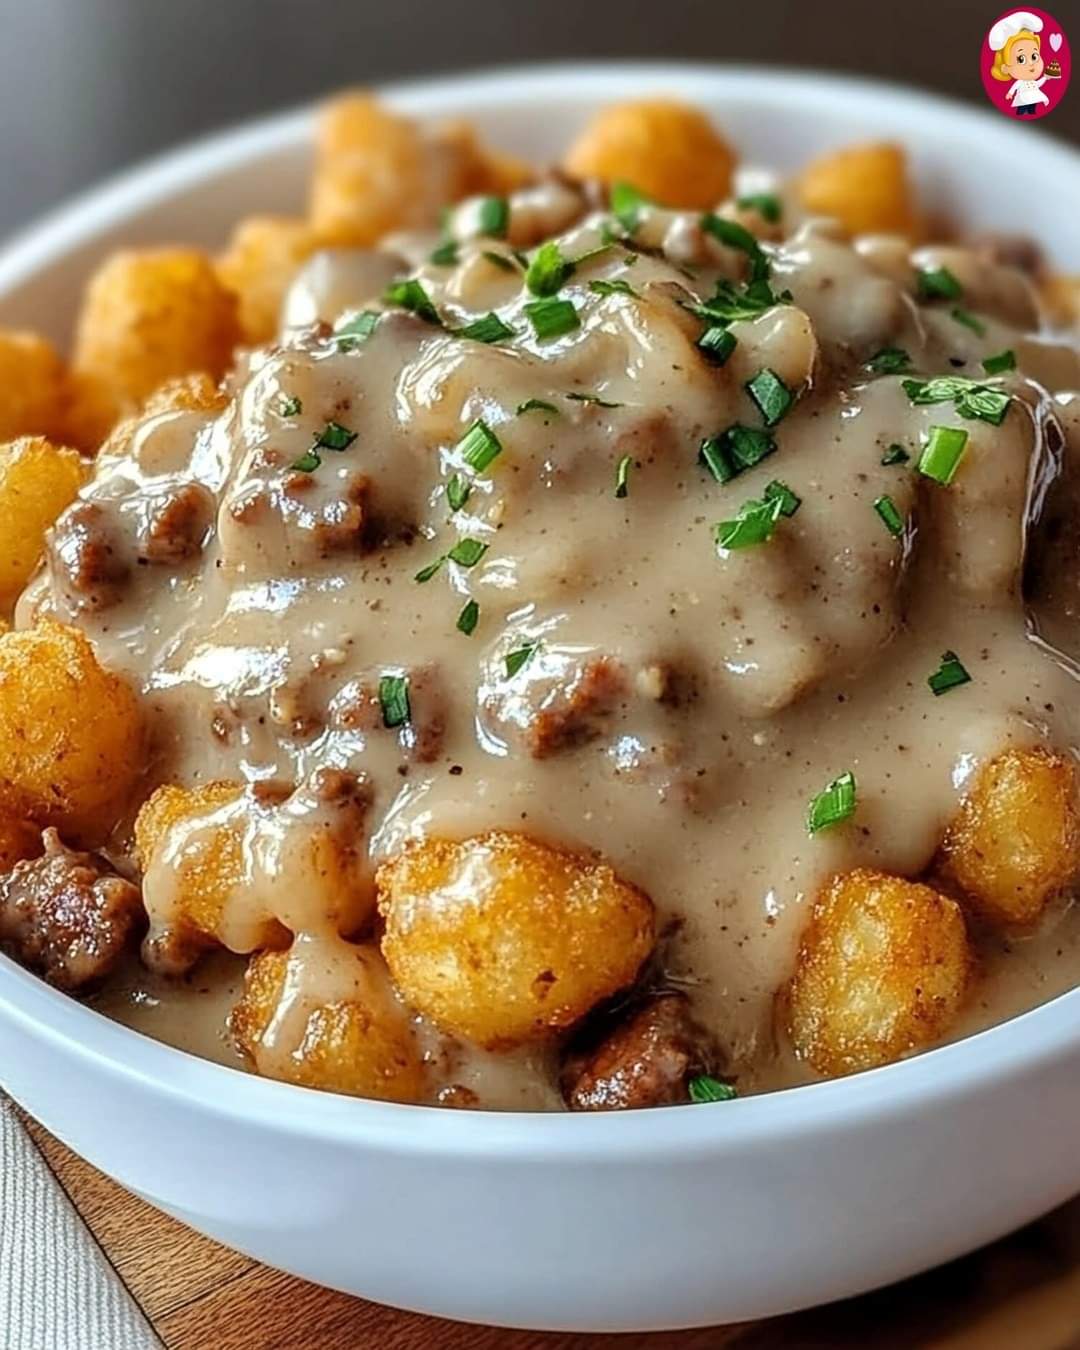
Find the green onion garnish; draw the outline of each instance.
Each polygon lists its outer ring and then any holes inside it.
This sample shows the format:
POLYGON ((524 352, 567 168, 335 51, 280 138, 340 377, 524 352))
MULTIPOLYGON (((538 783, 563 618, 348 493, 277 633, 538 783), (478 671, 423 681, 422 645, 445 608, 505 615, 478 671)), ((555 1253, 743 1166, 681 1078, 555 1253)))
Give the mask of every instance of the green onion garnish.
POLYGON ((902 349, 895 347, 887 347, 880 350, 866 362, 868 368, 876 374, 894 374, 903 373, 909 370, 911 366, 911 359, 908 353, 902 349))
POLYGON ((964 455, 968 439, 968 432, 958 428, 939 426, 932 426, 929 431, 929 438, 918 463, 919 472, 945 486, 951 482, 964 455))
POLYGON ((939 696, 953 689, 971 681, 972 677, 960 661, 955 652, 947 650, 942 656, 938 670, 928 677, 928 685, 935 696, 939 696))
POLYGON ((414 574, 414 581, 421 584, 425 583, 434 577, 439 571, 446 560, 446 554, 440 556, 414 574))
POLYGON ((483 250, 481 256, 490 263, 504 271, 513 272, 517 270, 515 260, 511 257, 493 250, 483 250))
POLYGON ((468 429, 455 448, 468 466, 478 473, 484 472, 502 451, 502 446, 498 438, 482 419, 476 419, 468 429))
POLYGON ((532 411, 543 411, 549 413, 558 415, 560 410, 553 404, 544 400, 535 398, 531 398, 518 405, 515 413, 519 416, 532 411))
POLYGON ((459 245, 455 239, 446 239, 435 248, 429 256, 429 260, 432 264, 440 266, 451 266, 456 265, 459 259, 459 245))
POLYGON ((742 196, 736 199, 736 206, 742 210, 754 210, 771 225, 779 222, 782 212, 782 205, 781 200, 777 195, 770 193, 760 193, 742 196))
POLYGON ((291 418, 301 413, 303 408, 302 402, 297 396, 286 396, 282 398, 279 408, 279 415, 284 418, 291 418))
POLYGON ((317 470, 321 465, 321 457, 313 450, 308 450, 290 465, 291 468, 296 471, 311 473, 317 470))
POLYGON ((338 423, 333 421, 328 421, 314 442, 313 450, 326 449, 337 452, 346 450, 357 438, 357 433, 352 431, 338 423))
POLYGON ((355 315, 335 330, 334 338, 340 351, 349 351, 355 349, 359 344, 371 336, 374 331, 381 316, 377 311, 365 310, 355 315))
POLYGON ((456 336, 475 341, 488 344, 506 340, 515 336, 515 330, 508 325, 493 311, 456 331, 456 336))
POLYGON ((734 465, 729 456, 725 437, 710 437, 701 442, 698 458, 700 463, 708 469, 717 482, 724 484, 734 479, 741 470, 734 465))
POLYGON ((984 386, 974 386, 962 394, 956 401, 956 407, 961 416, 968 418, 978 418, 994 425, 1000 425, 1006 414, 1011 401, 1011 396, 1003 390, 984 386))
POLYGON ((698 339, 697 346, 711 362, 722 367, 730 357, 737 344, 736 338, 727 328, 714 325, 706 329, 705 333, 698 339))
POLYGON ((689 304, 685 306, 698 317, 708 322, 726 325, 735 321, 755 319, 780 303, 787 303, 791 298, 790 292, 785 291, 775 295, 766 279, 753 280, 741 288, 726 280, 719 281, 713 296, 707 302, 689 304))
POLYGON ((638 299, 637 293, 627 281, 619 279, 609 280, 592 280, 588 284, 588 289, 594 293, 603 296, 609 296, 615 294, 624 294, 638 299))
POLYGON ((633 461, 631 455, 624 455, 619 461, 617 466, 616 477, 615 497, 620 499, 628 497, 628 477, 630 468, 633 461))
POLYGON ((735 1088, 708 1075, 701 1074, 691 1078, 688 1084, 688 1093, 692 1103, 699 1104, 728 1101, 736 1098, 738 1094, 735 1088))
POLYGON ((976 418, 998 426, 1002 423, 1011 402, 1011 396, 1002 389, 958 376, 941 376, 927 380, 907 379, 902 381, 902 387, 914 405, 931 405, 952 401, 961 416, 969 419, 976 418))
POLYGON ((948 268, 942 267, 933 269, 923 269, 919 271, 917 279, 919 297, 925 300, 940 299, 957 300, 962 297, 963 289, 956 277, 948 268))
POLYGON ((726 246, 742 251, 748 255, 751 267, 750 277, 752 281, 767 279, 770 273, 770 264, 758 241, 753 234, 741 225, 711 212, 707 212, 701 218, 700 222, 702 229, 726 246))
POLYGON ((630 184, 622 181, 611 184, 609 196, 610 208, 627 235, 632 235, 640 222, 641 211, 643 207, 654 205, 644 194, 630 184))
POLYGON ((529 661, 538 649, 540 643, 531 643, 507 654, 505 661, 505 669, 507 678, 513 678, 529 661))
POLYGON ((728 449, 738 471, 751 468, 776 449, 776 442, 767 430, 735 424, 725 432, 728 449))
POLYGON ((1016 369, 1016 355, 1011 349, 1007 349, 998 354, 987 357, 982 362, 983 369, 989 375, 997 375, 1016 369))
POLYGON ((466 503, 471 493, 471 485, 460 473, 454 473, 448 481, 446 492, 451 512, 455 512, 461 509, 466 503))
POLYGON ((471 568, 477 564, 488 550, 489 544, 471 537, 467 537, 458 541, 449 551, 446 556, 450 560, 466 568, 471 568))
POLYGON ((525 304, 524 309, 530 321, 537 339, 543 341, 558 337, 580 328, 580 317, 572 302, 553 298, 546 298, 525 304))
POLYGON ((595 394, 578 392, 570 392, 566 394, 566 399, 609 409, 613 409, 625 406, 620 402, 608 401, 595 394))
POLYGON ((881 495, 874 501, 873 506, 875 511, 893 536, 901 536, 904 530, 904 520, 892 499, 887 495, 881 495))
POLYGON ((479 615, 479 604, 474 600, 470 599, 464 606, 458 616, 456 623, 456 629, 466 635, 471 635, 477 626, 479 615))
POLYGON ((563 254, 557 242, 549 241, 541 245, 528 264, 525 276, 525 287, 533 294, 539 297, 553 296, 567 281, 573 270, 573 265, 563 254))
POLYGON ((378 694, 382 712, 384 727, 394 728, 409 722, 411 718, 407 678, 400 676, 382 676, 379 682, 378 694))
POLYGON ((771 427, 777 424, 788 412, 794 401, 793 395, 777 374, 769 368, 762 368, 744 387, 760 411, 766 426, 771 427))
POLYGON ((783 496, 774 496, 765 500, 750 499, 742 504, 736 519, 719 522, 713 528, 714 538, 718 550, 733 551, 766 543, 772 538, 778 520, 783 513, 783 496))
POLYGON ((986 331, 985 324, 969 311, 958 306, 951 309, 951 317, 957 322, 968 328, 979 336, 984 336, 986 331))
POLYGON ((480 234, 489 237, 503 237, 508 230, 510 212, 509 205, 504 197, 491 196, 485 198, 480 202, 478 212, 478 224, 480 234))
POLYGON ((846 772, 828 784, 826 788, 814 798, 810 804, 807 820, 808 831, 812 836, 823 829, 830 828, 850 818, 854 813, 856 805, 856 782, 852 772, 846 772))
POLYGON ((398 306, 414 313, 420 318, 435 325, 441 325, 441 320, 435 307, 422 283, 415 279, 407 279, 391 285, 387 290, 384 297, 385 303, 398 306))
POLYGON ((797 512, 802 503, 802 499, 786 484, 779 480, 772 480, 764 490, 763 497, 766 502, 778 502, 781 516, 790 518, 797 512))
POLYGON ((910 460, 910 455, 904 447, 897 443, 891 443, 882 456, 880 462, 884 466, 890 466, 905 463, 910 460))

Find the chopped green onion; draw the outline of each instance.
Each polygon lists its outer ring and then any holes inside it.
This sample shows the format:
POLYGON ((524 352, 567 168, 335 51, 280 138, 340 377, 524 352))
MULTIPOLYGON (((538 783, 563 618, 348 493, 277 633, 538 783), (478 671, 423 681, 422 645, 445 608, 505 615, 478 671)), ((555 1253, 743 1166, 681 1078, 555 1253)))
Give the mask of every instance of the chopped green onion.
POLYGON ((713 527, 714 538, 718 550, 733 551, 766 543, 771 539, 777 522, 783 512, 783 497, 775 496, 769 500, 751 499, 743 503, 735 519, 720 522, 713 527))
POLYGON ((887 495, 881 495, 874 501, 873 506, 875 511, 893 536, 899 536, 903 534, 904 528, 904 520, 892 499, 887 495))
POLYGON ((441 555, 436 559, 427 565, 414 575, 414 581, 423 584, 433 578, 439 571, 446 560, 446 555, 441 555))
POLYGON ((501 237, 505 235, 509 226, 510 209, 507 201, 504 197, 490 196, 480 201, 478 213, 478 224, 481 235, 492 237, 501 237))
POLYGON ((751 265, 750 280, 766 280, 770 273, 770 264, 758 241, 750 231, 736 222, 717 215, 708 211, 701 218, 700 222, 702 229, 726 246, 742 251, 748 255, 751 265))
POLYGON ((353 350, 363 341, 370 337, 374 331, 381 316, 377 311, 365 310, 355 315, 335 330, 334 338, 339 349, 343 351, 353 350))
POLYGON ((400 676, 384 676, 379 680, 378 694, 382 712, 384 727, 394 728, 407 723, 411 720, 407 678, 400 676))
POLYGON ((481 256, 490 263, 504 271, 513 272, 517 270, 514 259, 506 255, 493 250, 483 250, 481 256))
POLYGON ((736 338, 727 328, 714 325, 708 328, 698 340, 697 345, 710 361, 719 366, 723 366, 731 356, 737 344, 736 338))
POLYGON ((902 386, 912 403, 918 405, 930 405, 953 401, 960 416, 970 419, 975 418, 997 425, 1001 424, 1011 402, 1011 395, 1002 389, 958 376, 941 376, 927 380, 907 379, 902 381, 902 386))
POLYGON ((726 280, 719 281, 713 296, 707 302, 690 304, 686 306, 693 314, 705 321, 724 325, 741 320, 755 319, 777 305, 791 300, 790 292, 774 293, 766 280, 758 279, 741 288, 726 280))
POLYGON ((515 336, 515 330, 508 325, 493 311, 457 330, 456 335, 463 338, 488 344, 506 340, 515 336))
POLYGON ((441 320, 435 307, 422 283, 415 279, 407 279, 391 285, 386 291, 384 299, 387 304, 396 305, 414 313, 420 318, 435 325, 441 325, 441 320))
POLYGON ((545 400, 535 398, 531 398, 518 405, 515 414, 519 416, 532 411, 542 411, 558 415, 560 411, 555 405, 545 400))
POLYGON ((588 282, 589 290, 601 296, 609 296, 615 294, 622 294, 637 298, 637 293, 629 283, 622 279, 606 280, 599 279, 588 282))
POLYGON ((866 363, 869 369, 877 374, 896 374, 903 373, 909 370, 911 366, 911 358, 905 350, 895 347, 887 347, 878 351, 866 363))
POLYGON ((291 468, 297 471, 311 473, 317 470, 321 465, 321 458, 314 449, 307 451, 291 464, 291 468))
POLYGON ((467 537, 460 540, 451 548, 446 556, 450 560, 466 568, 471 568, 477 564, 488 550, 489 544, 474 538, 467 537))
POLYGON ((333 421, 328 421, 314 442, 313 450, 326 449, 337 452, 343 451, 353 444, 357 438, 357 433, 352 431, 338 423, 333 421))
POLYGON ((614 242, 604 241, 602 243, 587 250, 583 253, 570 260, 571 272, 575 271, 581 266, 590 262, 607 253, 615 246, 614 242))
POLYGON ((910 456, 908 452, 904 447, 897 443, 891 443, 882 456, 880 462, 884 466, 890 466, 905 463, 910 460, 910 456))
POLYGON ((471 485, 460 473, 454 473, 448 481, 446 493, 451 512, 455 512, 461 509, 466 503, 472 491, 471 485))
POLYGON ((790 518, 797 512, 802 503, 802 499, 786 484, 779 480, 772 480, 764 490, 763 496, 766 502, 779 501, 779 509, 782 516, 790 518))
POLYGON ((943 653, 938 670, 928 677, 927 683, 935 696, 939 696, 953 689, 971 681, 972 677, 960 661, 956 653, 950 650, 943 653))
POLYGON ((474 632, 478 622, 479 614, 479 604, 474 600, 470 599, 464 606, 458 616, 456 623, 456 629, 466 635, 470 635, 474 632))
POLYGON ((925 300, 939 299, 958 300, 963 296, 963 289, 956 277, 947 267, 920 270, 917 279, 919 297, 925 300))
POLYGON ((533 294, 539 297, 547 297, 556 294, 569 278, 573 270, 573 265, 563 254, 557 242, 549 241, 540 246, 529 263, 525 275, 525 287, 533 294))
POLYGON ((736 206, 742 210, 754 210, 771 225, 779 222, 782 214, 782 205, 781 200, 777 195, 770 193, 759 193, 741 196, 736 199, 736 206))
POLYGON ((621 402, 608 401, 595 394, 578 392, 570 392, 565 395, 567 399, 608 409, 618 408, 624 406, 621 402))
POLYGON ((290 418, 300 414, 303 409, 302 401, 297 396, 284 396, 279 407, 279 415, 285 418, 290 418))
POLYGON ((964 376, 936 376, 928 380, 916 379, 906 379, 901 382, 904 391, 912 403, 918 405, 927 405, 956 400, 972 382, 964 376))
POLYGON ((956 409, 962 417, 979 419, 995 425, 1000 425, 1004 418, 1011 402, 1011 395, 1000 389, 983 386, 975 386, 963 392, 956 402, 956 409))
POLYGON ((929 431, 929 438, 918 463, 919 472, 945 486, 951 482, 965 452, 968 440, 968 433, 962 429, 942 426, 932 426, 929 431))
POLYGON ((986 331, 985 324, 969 311, 958 306, 951 309, 951 317, 957 322, 968 328, 979 336, 984 336, 986 331))
POLYGON ((624 455, 617 464, 615 494, 616 498, 622 499, 628 497, 628 478, 631 465, 633 461, 631 455, 624 455))
POLYGON ((983 369, 989 375, 997 375, 1016 369, 1016 358, 1012 349, 1007 349, 998 354, 987 357, 982 362, 983 369))
POLYGON ((771 427, 777 424, 789 411, 794 401, 793 395, 777 374, 769 368, 762 368, 744 387, 760 411, 766 426, 771 427))
POLYGON ((484 472, 502 451, 502 446, 498 438, 482 419, 476 419, 468 429, 455 448, 468 466, 478 473, 484 472))
POLYGON ((695 1104, 703 1104, 727 1101, 737 1098, 737 1090, 731 1085, 720 1081, 708 1075, 701 1074, 691 1078, 688 1084, 688 1092, 691 1102, 695 1104))
POLYGON ((459 246, 456 240, 451 238, 443 241, 435 248, 429 256, 429 261, 433 264, 439 266, 451 266, 456 265, 459 259, 459 246))
POLYGON ((730 453, 739 471, 753 467, 776 449, 776 443, 768 430, 735 424, 726 431, 725 435, 730 453))
POLYGON ((856 806, 856 782, 852 772, 846 772, 828 784, 826 788, 814 798, 810 804, 807 820, 808 831, 812 836, 823 829, 830 828, 847 820, 854 814, 856 806))
POLYGON ((532 643, 508 653, 505 659, 505 669, 507 678, 513 678, 529 661, 538 649, 540 643, 532 643))
POLYGON ((572 302, 553 298, 545 298, 526 304, 524 308, 537 338, 542 341, 558 337, 580 328, 580 317, 572 302))
POLYGON ((609 196, 610 207, 626 234, 632 235, 640 222, 641 211, 643 207, 654 205, 644 194, 627 182, 617 181, 611 185, 609 196))
POLYGON ((734 479, 741 470, 733 465, 729 456, 725 437, 710 437, 701 442, 698 458, 700 463, 708 469, 717 482, 724 484, 734 479))

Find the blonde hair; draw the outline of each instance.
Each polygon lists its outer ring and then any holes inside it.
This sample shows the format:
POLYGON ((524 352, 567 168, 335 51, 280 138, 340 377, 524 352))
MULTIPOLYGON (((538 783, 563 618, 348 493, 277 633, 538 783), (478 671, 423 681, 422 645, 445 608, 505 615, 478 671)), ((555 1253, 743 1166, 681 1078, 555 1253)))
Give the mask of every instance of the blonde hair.
POLYGON ((1024 40, 1033 41, 1037 48, 1041 49, 1041 40, 1040 36, 1027 29, 1023 29, 1007 39, 1002 49, 995 54, 995 58, 990 72, 993 77, 1000 81, 1008 81, 1014 78, 1005 68, 1011 63, 1012 49, 1017 42, 1024 40))

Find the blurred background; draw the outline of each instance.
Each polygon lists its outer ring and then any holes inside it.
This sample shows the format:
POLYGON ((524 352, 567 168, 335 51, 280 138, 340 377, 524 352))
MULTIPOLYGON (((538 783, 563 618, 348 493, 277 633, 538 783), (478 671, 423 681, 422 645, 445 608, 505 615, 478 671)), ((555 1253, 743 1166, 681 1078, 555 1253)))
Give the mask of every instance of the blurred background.
MULTIPOLYGON (((572 58, 638 57, 802 66, 904 81, 986 106, 977 68, 982 35, 1002 10, 1001 0, 904 0, 896 5, 873 0, 669 0, 648 6, 628 0, 285 0, 0 0, 0 236, 7 235, 51 205, 121 167, 192 136, 266 111, 308 101, 342 85, 503 63, 572 58)), ((1031 133, 1080 141, 1080 76, 1059 110, 1031 133)), ((1055 13, 1074 43, 1080 43, 1080 3, 1057 0, 1055 13)))

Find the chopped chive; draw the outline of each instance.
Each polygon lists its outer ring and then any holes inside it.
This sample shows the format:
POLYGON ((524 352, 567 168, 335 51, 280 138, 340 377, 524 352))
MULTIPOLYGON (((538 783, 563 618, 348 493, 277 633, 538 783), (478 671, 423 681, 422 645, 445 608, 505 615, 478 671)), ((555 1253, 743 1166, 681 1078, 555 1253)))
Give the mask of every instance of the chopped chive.
POLYGON ((279 415, 284 418, 290 418, 300 414, 304 408, 302 402, 297 396, 284 396, 279 407, 279 415))
POLYGON ((357 438, 357 433, 352 431, 338 423, 333 421, 328 421, 314 442, 313 449, 326 449, 337 452, 346 450, 357 438))
POLYGON ((814 798, 810 804, 807 820, 808 831, 812 836, 823 829, 830 828, 847 820, 854 814, 856 803, 856 781, 850 770, 830 782, 825 789, 814 798))
POLYGON ((738 1094, 735 1088, 731 1085, 718 1080, 708 1075, 700 1074, 690 1079, 688 1085, 688 1092, 691 1102, 695 1104, 703 1104, 727 1101, 737 1098, 738 1094))
POLYGON ((505 670, 507 678, 513 678, 529 661, 538 649, 540 643, 532 643, 508 653, 505 659, 505 670))
POLYGON ((474 632, 478 622, 479 614, 479 604, 474 600, 470 599, 461 610, 456 621, 456 629, 466 635, 470 635, 474 632))
POLYGON ((458 541, 449 551, 446 556, 450 560, 466 568, 471 568, 477 564, 488 550, 489 544, 468 536, 458 541))
POLYGON ((741 470, 732 463, 728 453, 726 437, 712 437, 701 441, 698 457, 700 463, 708 469, 717 482, 724 484, 735 478, 741 470))
POLYGON ((629 283, 622 279, 606 280, 592 280, 588 284, 588 289, 594 293, 603 296, 609 296, 615 294, 624 294, 638 299, 637 293, 629 283))
POLYGON ((706 329, 703 335, 698 339, 697 346, 710 361, 719 366, 723 366, 730 357, 737 344, 735 336, 725 327, 714 325, 706 329))
POLYGON ((517 406, 516 413, 519 416, 532 411, 542 411, 558 415, 560 411, 555 405, 545 400, 534 398, 530 398, 517 406))
POLYGON ((906 379, 901 382, 904 391, 912 403, 918 405, 926 405, 955 400, 972 382, 965 377, 959 376, 938 376, 928 380, 916 379, 906 379))
POLYGON ((776 224, 780 221, 782 212, 782 201, 776 194, 768 193, 759 193, 741 196, 736 199, 736 206, 742 210, 754 210, 770 224, 776 224))
POLYGON ((955 276, 947 267, 920 270, 917 277, 918 293, 923 300, 939 299, 958 300, 963 296, 963 288, 955 276))
POLYGON ((349 351, 355 349, 359 344, 369 338, 374 331, 381 316, 377 311, 365 310, 356 314, 335 330, 334 339, 340 351, 349 351))
POLYGON ((460 473, 454 473, 448 481, 446 491, 448 503, 452 513, 460 510, 466 503, 472 491, 471 485, 460 473))
POLYGON ((768 500, 751 499, 743 503, 735 519, 720 522, 713 527, 714 538, 718 550, 733 551, 762 544, 768 542, 774 533, 777 522, 783 512, 783 498, 778 495, 768 500))
POLYGON ((760 411, 766 426, 771 427, 777 424, 789 411, 794 401, 793 395, 786 385, 774 371, 767 367, 761 369, 744 387, 760 411))
POLYGON ((763 496, 766 502, 778 502, 781 516, 790 518, 797 512, 802 503, 802 499, 786 484, 779 480, 772 480, 764 490, 763 496))
POLYGON ((932 426, 929 431, 929 438, 918 463, 919 472, 944 486, 951 482, 965 452, 969 434, 963 429, 941 426, 932 426))
POLYGON ((558 337, 580 328, 580 317, 572 302, 553 298, 546 298, 525 304, 524 309, 530 321, 537 339, 543 341, 558 337))
POLYGON ((539 297, 554 296, 569 278, 573 270, 573 265, 563 254, 557 242, 549 241, 540 246, 528 264, 525 275, 525 286, 533 294, 539 297))
POLYGON ((632 235, 640 222, 642 208, 654 205, 645 195, 632 185, 624 181, 616 181, 611 186, 609 196, 610 209, 627 235, 632 235))
POLYGON ((963 392, 956 402, 956 408, 962 417, 979 419, 995 425, 1000 425, 1004 418, 1011 402, 1011 395, 1000 389, 983 386, 975 386, 963 392))
POLYGON ((420 583, 425 583, 434 577, 442 567, 446 559, 446 555, 442 555, 423 568, 414 575, 414 581, 420 583))
POLYGON ((976 418, 997 425, 1001 424, 1012 400, 1012 396, 999 387, 983 384, 961 376, 939 376, 929 380, 907 379, 902 381, 902 387, 914 405, 931 405, 952 401, 961 416, 970 419, 976 418))
POLYGON ((380 678, 378 690, 379 701, 381 706, 384 727, 394 728, 407 723, 411 720, 407 677, 389 675, 380 678))
POLYGON ((751 270, 750 274, 751 280, 763 280, 768 278, 770 274, 769 260, 754 235, 742 225, 708 211, 701 218, 700 222, 702 229, 726 246, 746 253, 750 261, 751 270))
POLYGON ((451 238, 443 241, 435 248, 429 256, 429 261, 433 264, 439 266, 452 266, 457 264, 459 260, 459 246, 456 240, 451 238))
POLYGON ((476 419, 457 444, 455 448, 468 466, 478 473, 484 472, 502 451, 502 446, 498 438, 482 419, 476 419))
POLYGON ((869 369, 877 374, 895 374, 907 372, 911 367, 911 358, 905 350, 895 347, 886 347, 874 354, 866 363, 869 369))
POLYGON ((780 303, 787 303, 791 298, 790 291, 774 294, 767 280, 757 279, 740 288, 726 280, 719 281, 713 296, 707 302, 687 304, 687 308, 697 316, 707 322, 725 325, 736 321, 755 319, 780 303))
POLYGON ((908 452, 904 447, 897 443, 891 443, 882 456, 880 462, 884 466, 890 466, 905 463, 910 460, 910 456, 908 452))
POLYGON ((420 318, 435 325, 441 325, 442 322, 435 307, 422 283, 415 279, 407 279, 391 285, 385 293, 384 299, 387 304, 396 305, 414 313, 420 318))
POLYGON ((972 677, 961 662, 955 652, 950 650, 943 653, 938 670, 928 677, 927 683, 935 696, 939 696, 953 689, 971 681, 972 677))
POLYGON ((624 455, 618 462, 616 473, 615 497, 620 499, 628 497, 628 478, 631 465, 633 461, 631 455, 624 455))
POLYGON ((989 375, 997 375, 1016 369, 1016 357, 1012 349, 1007 349, 998 354, 989 356, 982 361, 983 370, 989 375))
POLYGON ((571 271, 575 271, 579 267, 590 262, 611 251, 615 244, 605 240, 598 245, 588 249, 583 253, 570 260, 571 271))
POLYGON ((515 336, 515 330, 508 325, 494 312, 490 312, 486 315, 455 331, 455 336, 487 344, 503 341, 515 336))
POLYGON ((597 406, 602 408, 611 409, 619 408, 625 405, 620 402, 608 401, 595 394, 579 392, 568 392, 565 397, 569 400, 597 406))
POLYGON ((503 271, 514 272, 517 270, 514 259, 506 255, 493 250, 483 250, 481 256, 486 260, 503 271))
POLYGON ((875 511, 893 536, 899 536, 903 534, 904 528, 904 520, 892 499, 887 495, 881 495, 874 501, 873 506, 875 511))
POLYGON ((505 236, 509 225, 510 209, 505 197, 489 196, 480 201, 478 212, 478 227, 481 235, 496 238, 505 236))
POLYGON ((768 430, 735 424, 726 431, 725 435, 730 453, 738 471, 750 468, 775 451, 777 444, 768 430))
POLYGON ((986 331, 985 324, 969 311, 956 305, 951 311, 951 317, 957 322, 968 328, 979 336, 984 336, 986 331))
POLYGON ((321 465, 321 458, 314 449, 310 449, 293 462, 290 467, 295 470, 302 472, 311 473, 317 470, 321 465))

